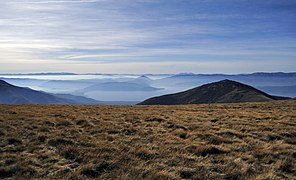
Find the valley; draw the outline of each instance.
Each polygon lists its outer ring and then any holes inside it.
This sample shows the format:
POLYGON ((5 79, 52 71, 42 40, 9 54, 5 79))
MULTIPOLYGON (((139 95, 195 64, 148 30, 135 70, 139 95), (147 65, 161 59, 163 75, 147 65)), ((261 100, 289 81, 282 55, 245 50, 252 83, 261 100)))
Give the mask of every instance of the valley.
MULTIPOLYGON (((0 79, 15 86, 24 87, 53 94, 69 94, 81 97, 91 98, 91 101, 83 100, 84 104, 110 104, 114 105, 129 104, 136 104, 153 97, 180 92, 197 87, 202 85, 227 79, 249 85, 255 88, 271 95, 296 98, 296 73, 285 73, 279 72, 277 73, 263 73, 241 74, 195 74, 191 73, 169 74, 73 74, 69 73, 45 74, 26 74, 14 75, 4 74, 0 75, 0 79)), ((74 100, 81 104, 81 98, 74 98, 74 100)))

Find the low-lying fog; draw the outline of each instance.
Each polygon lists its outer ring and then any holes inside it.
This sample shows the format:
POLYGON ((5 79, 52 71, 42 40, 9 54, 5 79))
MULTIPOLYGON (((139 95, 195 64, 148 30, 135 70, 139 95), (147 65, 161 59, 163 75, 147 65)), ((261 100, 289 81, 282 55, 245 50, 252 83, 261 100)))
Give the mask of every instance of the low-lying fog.
POLYGON ((118 101, 139 102, 151 97, 182 91, 204 84, 225 79, 235 80, 255 87, 273 95, 285 96, 292 97, 296 97, 296 73, 253 73, 255 74, 241 75, 223 75, 219 74, 211 75, 186 74, 166 75, 155 75, 151 74, 147 75, 141 75, 129 74, 125 75, 117 74, 86 74, 82 75, 70 74, 55 74, 49 75, 45 74, 39 75, 1 75, 0 78, 14 85, 24 87, 28 87, 32 89, 39 90, 51 93, 64 94, 70 94, 88 97, 101 101, 118 101))

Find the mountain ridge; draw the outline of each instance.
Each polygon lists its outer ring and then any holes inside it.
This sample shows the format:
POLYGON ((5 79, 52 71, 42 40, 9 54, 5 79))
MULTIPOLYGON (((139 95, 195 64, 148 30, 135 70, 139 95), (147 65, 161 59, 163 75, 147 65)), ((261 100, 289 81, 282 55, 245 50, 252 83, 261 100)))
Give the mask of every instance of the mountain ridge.
POLYGON ((3 104, 72 104, 76 102, 67 99, 59 98, 53 95, 44 92, 33 90, 29 88, 27 88, 15 86, 6 82, 7 81, 0 80, 0 103, 3 104))
POLYGON ((150 98, 138 104, 143 105, 166 105, 189 104, 201 104, 222 103, 248 102, 260 102, 265 101, 280 100, 289 99, 289 98, 270 95, 253 87, 236 81, 226 79, 221 81, 210 83, 181 92, 150 98))
POLYGON ((25 87, 21 87, 10 84, 5 81, 1 80, 0 81, 0 104, 98 104, 101 102, 88 98, 75 96, 73 95, 67 95, 55 94, 47 93, 42 91, 38 91, 25 87))

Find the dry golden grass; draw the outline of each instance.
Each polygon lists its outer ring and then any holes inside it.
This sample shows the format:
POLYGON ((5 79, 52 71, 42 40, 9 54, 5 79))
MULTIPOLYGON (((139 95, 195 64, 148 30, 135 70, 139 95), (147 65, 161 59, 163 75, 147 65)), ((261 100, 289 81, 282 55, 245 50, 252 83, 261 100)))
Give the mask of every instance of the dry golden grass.
POLYGON ((0 105, 0 178, 47 178, 62 178, 83 179, 88 178, 111 179, 296 179, 296 100, 263 103, 255 103, 204 105, 156 106, 75 106, 53 105, 0 105))

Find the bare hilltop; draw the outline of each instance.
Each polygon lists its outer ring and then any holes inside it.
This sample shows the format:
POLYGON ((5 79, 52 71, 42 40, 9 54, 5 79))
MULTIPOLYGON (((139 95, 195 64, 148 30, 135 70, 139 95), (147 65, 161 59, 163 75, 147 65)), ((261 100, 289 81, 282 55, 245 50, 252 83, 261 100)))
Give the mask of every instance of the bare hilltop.
POLYGON ((190 104, 201 104, 222 103, 227 103, 250 102, 262 102, 278 100, 284 100, 289 98, 270 95, 251 86, 235 81, 226 79, 221 81, 205 84, 201 86, 181 92, 151 98, 144 101, 139 104, 144 105, 167 105, 190 104))

